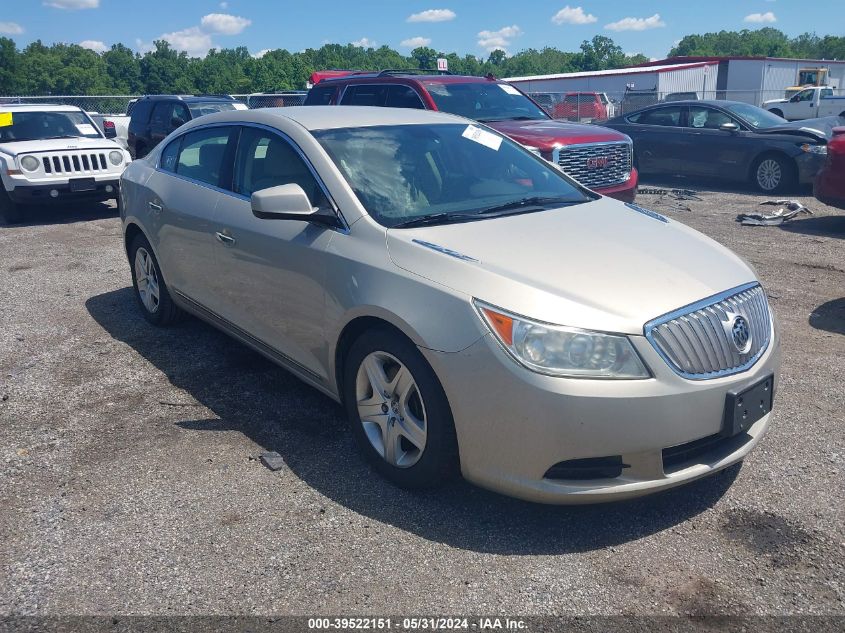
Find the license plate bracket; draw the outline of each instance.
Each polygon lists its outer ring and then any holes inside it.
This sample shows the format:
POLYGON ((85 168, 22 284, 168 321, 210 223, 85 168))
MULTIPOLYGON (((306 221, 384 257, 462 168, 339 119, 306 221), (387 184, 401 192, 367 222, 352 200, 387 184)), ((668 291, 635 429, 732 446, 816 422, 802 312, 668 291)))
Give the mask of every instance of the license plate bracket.
POLYGON ((770 374, 752 386, 740 392, 729 392, 726 396, 723 424, 721 434, 726 437, 732 437, 746 431, 756 422, 769 413, 772 409, 774 390, 774 375, 770 374))
POLYGON ((80 178, 69 180, 70 192, 79 192, 92 191, 96 189, 96 183, 94 178, 80 178))

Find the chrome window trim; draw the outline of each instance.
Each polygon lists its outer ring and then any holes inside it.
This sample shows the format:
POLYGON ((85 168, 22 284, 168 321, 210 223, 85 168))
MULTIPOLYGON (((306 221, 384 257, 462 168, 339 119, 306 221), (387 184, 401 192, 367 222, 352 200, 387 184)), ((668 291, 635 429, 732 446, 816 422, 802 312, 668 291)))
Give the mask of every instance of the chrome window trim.
POLYGON ((736 367, 703 374, 694 374, 678 369, 653 338, 654 329, 665 323, 721 302, 739 293, 759 287, 765 297, 766 293, 759 282, 755 281, 741 285, 680 308, 651 320, 644 325, 644 335, 656 352, 676 374, 688 380, 698 381, 724 377, 744 372, 751 368, 763 355, 769 349, 773 336, 773 317, 770 307, 768 311, 769 323, 769 336, 766 342, 754 356, 749 358, 744 364, 736 367))
MULTIPOLYGON (((288 142, 304 162, 329 202, 333 212, 342 225, 335 230, 348 234, 350 226, 346 220, 324 182, 302 149, 288 135, 274 127, 263 124, 251 122, 218 122, 194 127, 179 134, 170 141, 167 146, 177 141, 181 142, 187 134, 200 130, 218 127, 250 127, 262 129, 274 134, 278 135, 288 142)), ((166 170, 159 164, 163 150, 158 152, 155 163, 155 171, 178 178, 187 182, 205 187, 225 195, 243 200, 249 201, 250 197, 239 193, 187 177, 177 173, 166 170)), ((240 131, 237 138, 240 143, 240 131)), ((233 164, 233 175, 235 166, 233 164)))

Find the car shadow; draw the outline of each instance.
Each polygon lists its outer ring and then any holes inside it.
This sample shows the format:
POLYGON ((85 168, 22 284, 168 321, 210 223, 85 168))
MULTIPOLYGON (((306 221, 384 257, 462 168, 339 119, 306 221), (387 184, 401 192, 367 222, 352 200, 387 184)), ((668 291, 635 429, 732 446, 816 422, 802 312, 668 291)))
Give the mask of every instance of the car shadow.
POLYGON ((809 323, 813 328, 839 334, 845 334, 845 298, 842 298, 830 301, 818 307, 810 314, 809 323))
POLYGON ((528 503, 489 492, 458 480, 434 491, 412 492, 398 489, 374 474, 357 454, 340 405, 212 327, 193 318, 168 329, 155 329, 142 318, 130 287, 88 298, 86 306, 91 316, 111 337, 128 345, 168 377, 172 384, 212 411, 216 417, 186 418, 175 423, 181 428, 196 433, 239 431, 265 450, 279 453, 292 473, 327 498, 366 517, 457 548, 490 553, 523 555, 583 552, 632 541, 669 528, 711 508, 724 495, 741 470, 738 464, 715 476, 643 499, 592 506, 547 506, 528 503))
POLYGON ((71 223, 118 217, 119 213, 117 207, 113 202, 108 201, 104 202, 77 202, 65 204, 35 205, 28 205, 24 207, 22 221, 12 224, 7 223, 0 213, 0 227, 18 227, 35 226, 51 224, 67 224, 71 223))
MULTIPOLYGON (((766 196, 749 183, 735 182, 709 178, 666 175, 655 175, 650 174, 641 176, 639 183, 639 189, 659 188, 701 190, 708 192, 736 193, 740 194, 766 196)), ((768 194, 771 199, 780 199, 792 196, 812 196, 812 186, 804 184, 794 188, 790 191, 783 193, 768 194)))
POLYGON ((789 232, 845 239, 845 215, 828 215, 801 219, 797 219, 781 225, 782 229, 789 232))

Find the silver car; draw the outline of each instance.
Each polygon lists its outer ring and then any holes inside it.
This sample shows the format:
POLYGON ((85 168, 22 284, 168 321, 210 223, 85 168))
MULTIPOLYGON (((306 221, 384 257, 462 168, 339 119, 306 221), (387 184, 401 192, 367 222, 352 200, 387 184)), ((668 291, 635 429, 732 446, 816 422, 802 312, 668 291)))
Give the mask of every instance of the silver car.
POLYGON ((353 434, 369 462, 390 481, 405 487, 433 486, 458 473, 478 485, 529 500, 552 503, 598 502, 657 492, 713 473, 742 459, 760 440, 769 425, 779 360, 778 333, 764 292, 750 267, 730 251, 692 229, 646 209, 599 196, 521 146, 476 122, 436 112, 368 107, 291 107, 209 115, 179 128, 143 160, 133 162, 122 175, 121 208, 126 247, 139 306, 147 321, 166 326, 188 312, 209 322, 278 363, 345 406, 353 434))

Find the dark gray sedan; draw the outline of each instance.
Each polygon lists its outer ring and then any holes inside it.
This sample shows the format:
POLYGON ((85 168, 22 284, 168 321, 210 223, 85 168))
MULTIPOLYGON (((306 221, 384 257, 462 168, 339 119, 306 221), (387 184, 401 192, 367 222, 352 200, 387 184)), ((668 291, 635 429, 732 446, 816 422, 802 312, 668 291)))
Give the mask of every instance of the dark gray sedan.
POLYGON ((814 176, 823 164, 827 153, 827 143, 834 125, 841 124, 838 118, 816 119, 791 123, 758 107, 746 103, 727 101, 680 101, 659 104, 607 121, 602 125, 622 131, 633 139, 635 163, 641 174, 668 176, 677 175, 720 179, 737 182, 748 182, 765 193, 774 193, 788 190, 798 184, 812 183, 814 176))

